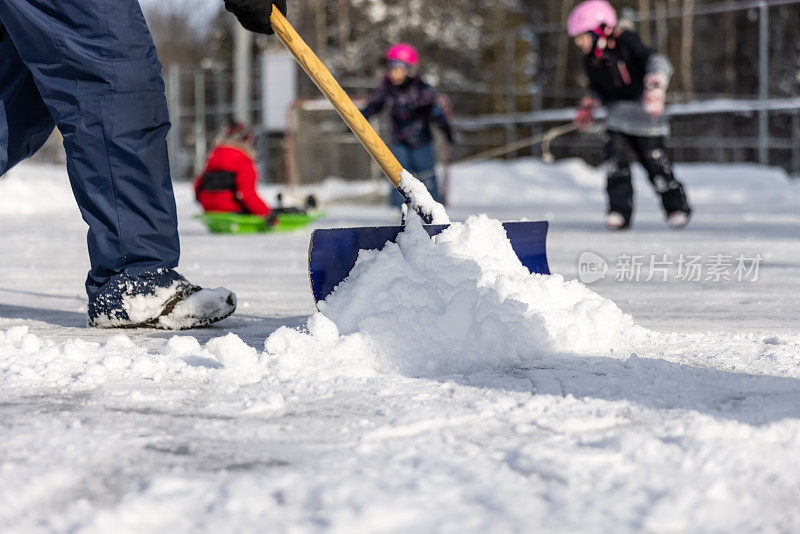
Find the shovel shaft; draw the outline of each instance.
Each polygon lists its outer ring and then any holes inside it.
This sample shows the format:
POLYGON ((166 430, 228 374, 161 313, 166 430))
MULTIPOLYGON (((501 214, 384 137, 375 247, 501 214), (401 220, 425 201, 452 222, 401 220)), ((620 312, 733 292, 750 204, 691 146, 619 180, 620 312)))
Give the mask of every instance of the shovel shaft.
POLYGON ((402 166, 360 111, 351 100, 325 66, 302 39, 278 9, 272 9, 270 20, 272 28, 276 34, 313 81, 330 102, 380 167, 384 173, 396 188, 400 186, 402 166))

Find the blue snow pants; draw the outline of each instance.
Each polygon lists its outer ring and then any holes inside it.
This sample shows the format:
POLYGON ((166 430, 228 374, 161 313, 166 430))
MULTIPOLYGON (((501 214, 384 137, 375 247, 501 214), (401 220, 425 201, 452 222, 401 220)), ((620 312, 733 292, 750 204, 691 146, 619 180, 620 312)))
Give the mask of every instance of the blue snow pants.
POLYGON ((170 127, 160 62, 137 0, 1 0, 0 5, 0 175, 41 147, 56 125, 63 136, 70 182, 81 213, 89 228, 87 237, 91 268, 85 285, 91 302, 120 280, 139 282, 143 288, 166 285, 177 276, 170 270, 178 265, 179 254, 176 209, 168 165, 166 136, 170 127))
MULTIPOLYGON (((441 202, 437 178, 434 171, 436 162, 433 142, 416 147, 412 147, 404 143, 396 143, 392 145, 391 150, 404 169, 413 174, 420 179, 437 202, 441 202)), ((390 193, 389 202, 391 206, 400 207, 404 202, 403 196, 393 188, 390 193)))

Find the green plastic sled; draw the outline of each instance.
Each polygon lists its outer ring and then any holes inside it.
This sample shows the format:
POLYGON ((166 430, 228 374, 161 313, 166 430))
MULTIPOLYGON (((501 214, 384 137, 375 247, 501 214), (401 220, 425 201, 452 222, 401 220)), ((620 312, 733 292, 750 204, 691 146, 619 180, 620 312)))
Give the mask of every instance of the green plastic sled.
POLYGON ((243 234, 283 232, 290 232, 303 228, 324 216, 324 212, 296 213, 285 213, 278 215, 278 223, 274 226, 268 226, 264 218, 256 215, 240 214, 225 212, 206 212, 195 217, 203 221, 212 233, 243 234))

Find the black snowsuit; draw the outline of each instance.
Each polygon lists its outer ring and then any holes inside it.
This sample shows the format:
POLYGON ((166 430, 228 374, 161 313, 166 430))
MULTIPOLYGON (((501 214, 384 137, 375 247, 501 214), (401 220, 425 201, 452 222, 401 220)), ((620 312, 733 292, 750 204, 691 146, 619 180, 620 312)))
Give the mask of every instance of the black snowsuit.
POLYGON ((669 132, 665 119, 653 119, 646 115, 642 107, 645 76, 651 72, 668 71, 664 74, 668 80, 671 68, 666 60, 644 45, 636 33, 624 31, 612 38, 600 58, 592 52, 584 57, 584 65, 589 81, 590 89, 609 109, 605 158, 608 169, 608 180, 609 212, 619 212, 630 225, 633 209, 633 191, 630 164, 635 157, 644 167, 655 190, 661 197, 663 206, 667 215, 677 211, 690 212, 684 188, 675 178, 665 148, 665 135, 669 132))

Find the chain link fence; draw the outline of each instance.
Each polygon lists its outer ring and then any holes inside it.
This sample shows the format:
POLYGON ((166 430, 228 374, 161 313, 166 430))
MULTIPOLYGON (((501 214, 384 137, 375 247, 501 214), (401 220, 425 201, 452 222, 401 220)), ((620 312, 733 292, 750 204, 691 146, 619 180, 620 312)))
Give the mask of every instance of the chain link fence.
MULTIPOLYGON (((757 95, 724 95, 694 92, 688 102, 686 93, 672 92, 669 110, 673 133, 668 142, 674 161, 753 162, 783 167, 792 176, 800 176, 800 57, 798 63, 797 97, 780 98, 770 95, 769 70, 770 52, 793 43, 771 43, 768 15, 779 7, 800 9, 798 0, 745 1, 698 4, 691 13, 679 10, 662 13, 633 13, 632 19, 648 25, 657 41, 665 38, 658 33, 660 21, 683 17, 711 17, 730 12, 752 12, 758 38, 759 64, 753 69, 760 81, 757 95)), ((530 85, 514 75, 514 60, 498 56, 498 63, 506 61, 509 75, 506 86, 438 87, 452 104, 459 141, 452 156, 455 161, 490 148, 505 145, 573 119, 573 108, 584 91, 579 87, 559 88, 541 81, 553 78, 546 64, 524 66, 530 85)), ((306 110, 301 108, 286 109, 288 129, 301 136, 256 128, 260 170, 264 182, 287 183, 301 166, 303 175, 357 179, 376 176, 368 157, 332 111, 306 110), (287 151, 287 139, 295 144, 287 151)), ((221 128, 234 116, 234 78, 232 64, 211 63, 188 67, 173 65, 165 69, 172 128, 169 139, 172 172, 175 180, 190 179, 199 171, 221 128)), ((550 148, 557 157, 579 156, 594 164, 602 160, 602 136, 574 133, 555 140, 550 148)), ((346 92, 363 100, 375 87, 377 78, 342 78, 346 92)), ((263 124, 266 111, 262 108, 263 84, 252 83, 250 98, 250 124, 263 124)), ((54 135, 36 159, 64 163, 59 135, 54 135)), ((532 35, 526 42, 537 43, 540 36, 563 31, 561 24, 549 23, 525 29, 532 35)), ((536 145, 508 153, 507 158, 540 154, 536 145)), ((252 61, 251 80, 261 80, 262 61, 252 61)), ((514 55, 516 45, 509 44, 508 53, 514 55)))

